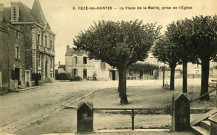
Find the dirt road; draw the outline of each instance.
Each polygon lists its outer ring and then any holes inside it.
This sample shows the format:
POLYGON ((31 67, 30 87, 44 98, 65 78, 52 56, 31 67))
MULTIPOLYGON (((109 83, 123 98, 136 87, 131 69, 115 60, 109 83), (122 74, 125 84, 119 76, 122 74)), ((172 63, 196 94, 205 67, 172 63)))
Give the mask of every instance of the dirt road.
MULTIPOLYGON (((66 104, 70 104, 78 100, 83 96, 88 96, 92 92, 99 89, 115 87, 116 89, 118 85, 118 81, 92 81, 70 82, 62 82, 56 81, 53 83, 48 83, 44 84, 35 89, 19 92, 21 93, 11 93, 1 96, 0 97, 0 133, 14 133, 21 129, 30 125, 41 121, 45 121, 54 114, 62 110, 66 104)), ((159 85, 159 88, 162 84, 162 80, 142 80, 138 81, 132 80, 127 82, 127 86, 148 86, 159 85)), ((176 80, 176 84, 181 84, 181 80, 176 80)), ((193 83, 198 83, 198 80, 193 80, 192 84, 193 83)))
POLYGON ((47 118, 53 113, 60 111, 64 106, 71 103, 77 99, 85 95, 94 91, 95 90, 104 88, 117 86, 117 81, 111 82, 94 82, 89 81, 83 82, 85 81, 79 82, 62 82, 56 81, 53 83, 47 83, 42 85, 37 88, 33 89, 19 92, 20 93, 9 93, 0 97, 0 133, 13 133, 18 130, 28 125, 47 118))

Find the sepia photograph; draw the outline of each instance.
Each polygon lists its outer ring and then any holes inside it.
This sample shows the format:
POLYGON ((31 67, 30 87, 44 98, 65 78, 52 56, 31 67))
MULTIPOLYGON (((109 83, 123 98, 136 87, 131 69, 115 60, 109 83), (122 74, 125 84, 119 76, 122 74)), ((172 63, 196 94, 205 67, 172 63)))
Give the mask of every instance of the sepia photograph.
POLYGON ((0 135, 123 135, 217 135, 217 13, 217 0, 90 0, 0 0, 0 135))

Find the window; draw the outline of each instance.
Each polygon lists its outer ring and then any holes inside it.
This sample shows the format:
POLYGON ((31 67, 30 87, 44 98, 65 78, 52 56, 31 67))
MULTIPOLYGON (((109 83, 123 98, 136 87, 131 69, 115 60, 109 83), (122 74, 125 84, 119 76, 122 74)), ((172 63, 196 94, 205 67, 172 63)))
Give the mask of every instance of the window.
POLYGON ((106 63, 105 62, 101 62, 101 69, 105 70, 104 69, 106 68, 106 63))
POLYGON ((40 54, 40 66, 42 66, 43 60, 42 61, 43 56, 44 55, 40 54))
POLYGON ((15 58, 17 61, 20 57, 20 51, 19 46, 16 45, 15 48, 15 58))
POLYGON ((77 69, 73 69, 72 72, 73 76, 77 76, 77 69))
POLYGON ((40 44, 40 40, 41 38, 39 33, 38 36, 37 43, 38 47, 40 44))
POLYGON ((45 47, 47 47, 47 36, 45 36, 45 47))
POLYGON ((153 69, 150 69, 150 76, 153 76, 153 69))
POLYGON ((16 37, 18 40, 19 36, 19 31, 16 31, 16 37))
POLYGON ((74 63, 77 64, 78 60, 77 56, 75 56, 74 59, 74 63))
POLYGON ((144 78, 143 77, 143 71, 140 71, 140 79, 144 78))
POLYGON ((38 67, 41 67, 41 55, 39 53, 38 63, 38 67))
POLYGON ((42 32, 41 39, 41 46, 43 46, 43 34, 42 32))
POLYGON ((133 76, 133 71, 131 70, 129 70, 129 76, 133 76))
POLYGON ((52 48, 52 40, 50 40, 50 48, 52 48))
POLYGON ((87 57, 83 57, 83 64, 87 64, 87 57))

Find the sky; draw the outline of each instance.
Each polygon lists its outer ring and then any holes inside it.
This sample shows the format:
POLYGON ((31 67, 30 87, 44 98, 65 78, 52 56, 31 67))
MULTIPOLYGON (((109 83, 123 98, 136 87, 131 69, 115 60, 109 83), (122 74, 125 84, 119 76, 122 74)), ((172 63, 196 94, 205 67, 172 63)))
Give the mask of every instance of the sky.
MULTIPOLYGON (((55 55, 56 53, 55 62, 57 65, 60 60, 60 64, 65 64, 65 59, 66 45, 73 46, 73 40, 75 36, 89 27, 95 22, 102 20, 107 20, 118 21, 125 20, 123 21, 137 20, 135 19, 142 20, 144 24, 149 23, 153 23, 157 22, 157 24, 162 26, 161 34, 165 31, 168 24, 179 19, 192 18, 192 16, 204 15, 213 15, 217 14, 217 8, 216 10, 217 0, 90 0, 39 0, 43 11, 45 15, 46 19, 51 27, 52 31, 56 34, 55 45, 55 55), (90 10, 90 7, 103 7, 110 8, 110 10, 90 10), (148 7, 152 7, 152 9, 148 9, 148 7), (182 7, 186 7, 185 11, 182 7), (82 6, 83 10, 80 10, 82 6), (89 9, 83 8, 88 7, 89 9)), ((16 2, 16 1, 21 2, 31 8, 33 4, 34 0, 0 0, 0 3, 4 3, 4 7, 9 7, 11 1, 16 2)))

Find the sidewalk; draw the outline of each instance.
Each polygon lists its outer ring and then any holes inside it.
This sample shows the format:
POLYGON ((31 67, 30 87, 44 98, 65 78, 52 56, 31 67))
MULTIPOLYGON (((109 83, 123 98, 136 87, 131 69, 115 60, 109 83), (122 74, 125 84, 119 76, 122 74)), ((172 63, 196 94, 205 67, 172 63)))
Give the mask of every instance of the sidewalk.
MULTIPOLYGON (((99 131, 91 133, 85 133, 85 135, 118 135, 116 134, 121 135, 195 135, 194 133, 190 131, 188 132, 175 132, 159 130, 155 129, 156 130, 147 130, 149 129, 145 130, 144 129, 142 130, 134 130, 136 131, 128 130, 113 130, 103 131, 99 131)), ((41 134, 44 135, 84 135, 80 133, 51 133, 49 134, 41 134)), ((12 134, 0 133, 0 135, 15 135, 17 134, 12 134)))
MULTIPOLYGON (((136 131, 125 130, 119 131, 121 130, 112 130, 108 131, 99 131, 92 133, 84 133, 87 135, 195 135, 194 133, 189 131, 190 132, 176 132, 166 131, 162 131, 158 130, 160 131, 154 130, 156 131, 152 130, 151 131, 149 130, 134 130, 136 131)), ((42 134, 45 135, 81 135, 83 134, 75 133, 59 133, 55 134, 42 134)))

